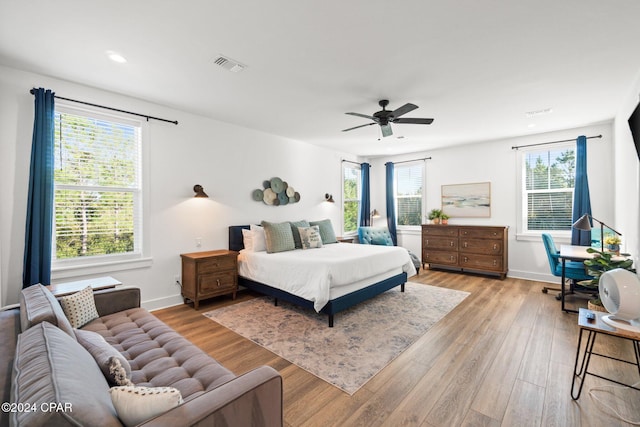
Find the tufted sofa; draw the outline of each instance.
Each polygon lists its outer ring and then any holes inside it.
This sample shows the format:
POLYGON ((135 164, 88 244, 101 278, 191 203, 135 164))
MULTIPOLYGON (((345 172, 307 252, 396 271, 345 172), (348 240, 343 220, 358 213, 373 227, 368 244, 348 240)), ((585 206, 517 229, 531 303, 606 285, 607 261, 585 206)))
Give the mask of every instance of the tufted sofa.
MULTIPOLYGON (((238 377, 140 306, 140 291, 136 288, 102 290, 93 294, 99 317, 80 328, 98 333, 127 360, 130 366, 131 381, 137 386, 172 387, 180 391, 184 402, 138 424, 146 426, 235 425, 282 426, 282 377, 273 369, 265 365, 238 377)), ((0 312, 0 390, 4 402, 12 402, 14 410, 0 412, 0 425, 71 425, 116 426, 123 425, 110 398, 110 386, 94 357, 79 342, 80 332, 74 332, 52 294, 44 287, 23 290, 19 307, 0 312), (52 403, 60 404, 57 411, 49 409, 52 403), (31 405, 28 412, 20 403, 31 405)))

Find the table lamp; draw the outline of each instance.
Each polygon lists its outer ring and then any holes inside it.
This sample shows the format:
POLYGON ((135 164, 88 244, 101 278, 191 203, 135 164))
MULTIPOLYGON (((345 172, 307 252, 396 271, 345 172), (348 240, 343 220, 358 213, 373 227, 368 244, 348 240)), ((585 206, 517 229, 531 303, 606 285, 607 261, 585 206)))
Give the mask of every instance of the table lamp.
POLYGON ((590 219, 600 223, 601 232, 600 236, 601 246, 601 251, 604 252, 604 228, 605 226, 612 231, 618 235, 622 237, 622 234, 587 213, 582 216, 572 224, 572 227, 580 230, 589 231, 592 229, 590 219))

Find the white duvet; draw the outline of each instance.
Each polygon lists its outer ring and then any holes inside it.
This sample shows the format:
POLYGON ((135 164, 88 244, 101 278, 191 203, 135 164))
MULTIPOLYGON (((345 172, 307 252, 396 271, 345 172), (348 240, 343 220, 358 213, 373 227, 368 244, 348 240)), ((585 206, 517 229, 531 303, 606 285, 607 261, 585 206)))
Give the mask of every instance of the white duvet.
POLYGON ((240 276, 283 290, 300 297, 314 302, 314 309, 319 312, 329 300, 331 288, 349 285, 367 278, 386 273, 400 268, 410 276, 417 273, 406 249, 401 247, 338 243, 325 245, 320 248, 272 253, 241 250, 238 260, 240 276))

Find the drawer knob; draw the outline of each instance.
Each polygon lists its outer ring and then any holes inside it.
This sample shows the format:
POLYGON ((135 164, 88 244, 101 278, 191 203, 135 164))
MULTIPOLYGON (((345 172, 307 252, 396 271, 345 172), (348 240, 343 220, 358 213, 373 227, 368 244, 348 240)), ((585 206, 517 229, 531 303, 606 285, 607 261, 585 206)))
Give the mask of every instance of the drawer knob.
POLYGON ((493 247, 494 250, 497 250, 498 249, 498 245, 496 244, 494 244, 493 247))
POLYGON ((221 285, 220 280, 218 279, 216 279, 217 285, 219 288, 221 285))
POLYGON ((496 266, 497 266, 497 260, 494 259, 493 261, 493 265, 496 266))
POLYGON ((463 247, 466 248, 468 247, 468 242, 465 241, 463 244, 463 247))
POLYGON ((465 255, 464 259, 464 263, 467 263, 468 261, 468 259, 465 255))
POLYGON ((450 246, 453 247, 454 246, 454 242, 452 241, 450 241, 450 246))

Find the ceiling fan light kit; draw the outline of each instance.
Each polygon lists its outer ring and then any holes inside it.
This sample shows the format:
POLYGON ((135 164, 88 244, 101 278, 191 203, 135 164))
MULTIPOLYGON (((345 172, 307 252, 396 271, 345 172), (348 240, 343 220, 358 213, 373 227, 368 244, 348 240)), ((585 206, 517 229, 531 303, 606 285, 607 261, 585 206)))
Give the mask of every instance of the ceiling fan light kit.
POLYGON ((342 130, 344 132, 376 124, 380 126, 383 137, 387 137, 393 134, 391 123, 408 124, 415 124, 428 125, 432 123, 434 119, 430 118, 405 118, 399 117, 418 108, 419 107, 411 103, 407 103, 400 107, 392 111, 386 110, 386 107, 389 103, 389 101, 384 99, 379 101, 379 105, 383 109, 371 115, 351 112, 344 113, 346 114, 366 118, 372 120, 372 122, 342 130))

